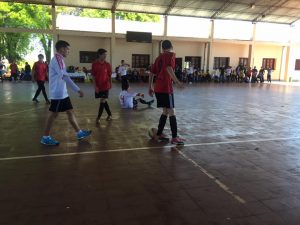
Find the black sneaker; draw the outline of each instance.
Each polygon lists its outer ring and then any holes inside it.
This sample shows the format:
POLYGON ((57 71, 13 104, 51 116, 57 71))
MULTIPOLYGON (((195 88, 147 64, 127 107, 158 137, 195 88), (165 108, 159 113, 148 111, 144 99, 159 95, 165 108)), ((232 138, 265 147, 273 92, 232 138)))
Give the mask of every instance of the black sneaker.
POLYGON ((37 103, 38 103, 40 102, 36 99, 33 99, 31 100, 37 103))

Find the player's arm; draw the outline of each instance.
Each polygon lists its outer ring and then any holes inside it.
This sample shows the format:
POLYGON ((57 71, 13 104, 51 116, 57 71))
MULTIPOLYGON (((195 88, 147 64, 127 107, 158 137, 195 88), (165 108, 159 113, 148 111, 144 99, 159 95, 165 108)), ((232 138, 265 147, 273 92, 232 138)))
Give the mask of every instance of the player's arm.
POLYGON ((32 70, 32 74, 31 72, 32 76, 32 81, 35 82, 36 80, 36 64, 34 63, 32 70))
POLYGON ((99 91, 98 88, 96 84, 96 80, 95 76, 94 67, 92 63, 92 68, 91 73, 93 86, 96 93, 100 92, 99 91))
POLYGON ((56 75, 62 78, 60 79, 63 79, 66 83, 73 91, 78 93, 80 97, 83 97, 84 94, 83 93, 80 89, 71 79, 69 75, 66 70, 59 65, 56 59, 55 67, 54 68, 56 73, 54 74, 58 74, 56 75))
POLYGON ((179 87, 181 87, 182 89, 183 85, 180 81, 179 81, 174 72, 171 66, 167 66, 167 67, 166 69, 171 78, 178 86, 179 87))
POLYGON ((150 71, 149 78, 149 91, 148 92, 151 97, 153 97, 154 91, 153 84, 154 74, 151 72, 150 71))

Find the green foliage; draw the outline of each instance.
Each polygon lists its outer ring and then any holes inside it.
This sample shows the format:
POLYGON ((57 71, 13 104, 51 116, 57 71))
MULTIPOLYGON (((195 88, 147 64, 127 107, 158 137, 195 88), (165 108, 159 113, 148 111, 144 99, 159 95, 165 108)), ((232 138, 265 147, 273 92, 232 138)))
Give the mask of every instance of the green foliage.
MULTIPOLYGON (((111 12, 107 10, 93 9, 79 8, 67 7, 63 7, 59 6, 58 8, 57 6, 57 12, 62 14, 69 15, 79 16, 93 18, 111 18, 111 12)), ((159 22, 160 20, 160 16, 158 15, 142 13, 121 12, 116 12, 116 18, 119 19, 131 21, 150 22, 159 22)))
MULTIPOLYGON (((47 29, 51 28, 51 8, 48 6, 37 5, 16 3, 12 3, 0 2, 0 27, 17 28, 40 29, 47 29)), ((52 37, 49 35, 41 34, 19 33, 0 33, 1 52, 0 58, 7 58, 9 61, 22 59, 28 52, 32 51, 32 47, 29 47, 32 39, 38 37, 43 46, 46 54, 46 57, 49 61, 51 49, 51 44, 49 47, 49 39, 51 41, 52 37)))

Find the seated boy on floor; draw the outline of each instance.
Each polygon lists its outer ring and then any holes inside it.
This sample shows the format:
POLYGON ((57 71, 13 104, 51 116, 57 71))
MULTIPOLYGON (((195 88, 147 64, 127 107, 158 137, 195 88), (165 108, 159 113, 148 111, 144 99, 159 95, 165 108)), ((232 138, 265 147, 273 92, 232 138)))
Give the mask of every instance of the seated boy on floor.
POLYGON ((121 108, 136 109, 137 109, 138 101, 143 104, 147 104, 150 108, 151 104, 155 101, 153 99, 149 101, 146 101, 142 98, 144 98, 144 94, 142 93, 130 93, 129 90, 129 84, 128 82, 124 82, 123 84, 122 82, 122 90, 119 96, 119 97, 121 108))

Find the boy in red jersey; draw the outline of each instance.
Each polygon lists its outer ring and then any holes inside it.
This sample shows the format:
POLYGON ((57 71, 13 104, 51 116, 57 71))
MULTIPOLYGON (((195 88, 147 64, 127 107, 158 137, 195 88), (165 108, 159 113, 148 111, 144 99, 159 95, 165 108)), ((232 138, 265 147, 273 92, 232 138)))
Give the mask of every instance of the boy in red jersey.
POLYGON ((108 104, 107 101, 109 94, 109 90, 112 86, 111 81, 111 76, 112 72, 111 65, 105 60, 107 54, 105 49, 99 49, 97 52, 97 56, 98 56, 97 60, 92 64, 92 69, 93 83, 95 90, 95 98, 100 98, 100 104, 98 112, 98 115, 96 119, 96 124, 100 124, 100 119, 102 115, 104 109, 105 109, 108 115, 106 119, 108 121, 112 120, 112 115, 108 104))
POLYGON ((182 83, 179 81, 174 73, 175 63, 175 53, 172 52, 173 47, 171 42, 168 40, 164 40, 162 44, 163 53, 157 57, 154 64, 151 69, 151 74, 149 80, 149 94, 151 97, 155 93, 157 101, 157 107, 163 108, 162 114, 160 118, 157 132, 154 138, 160 140, 165 140, 166 136, 163 132, 168 116, 169 116, 170 125, 172 133, 172 137, 171 142, 173 144, 180 145, 184 145, 184 139, 178 137, 177 132, 177 122, 175 114, 174 103, 174 99, 172 83, 173 81, 181 88, 183 87, 182 83), (157 75, 154 89, 153 88, 153 74, 157 75))
POLYGON ((17 65, 15 61, 14 59, 10 65, 11 74, 10 81, 14 80, 16 82, 18 78, 18 72, 19 70, 17 65))
POLYGON ((50 102, 48 98, 46 93, 44 84, 47 77, 48 65, 42 60, 44 60, 44 56, 41 54, 39 54, 38 57, 38 61, 34 63, 32 70, 32 79, 37 82, 38 88, 36 92, 34 97, 33 97, 32 101, 35 101, 36 103, 40 102, 37 100, 37 98, 42 90, 42 92, 44 97, 47 104, 50 104, 50 102))

